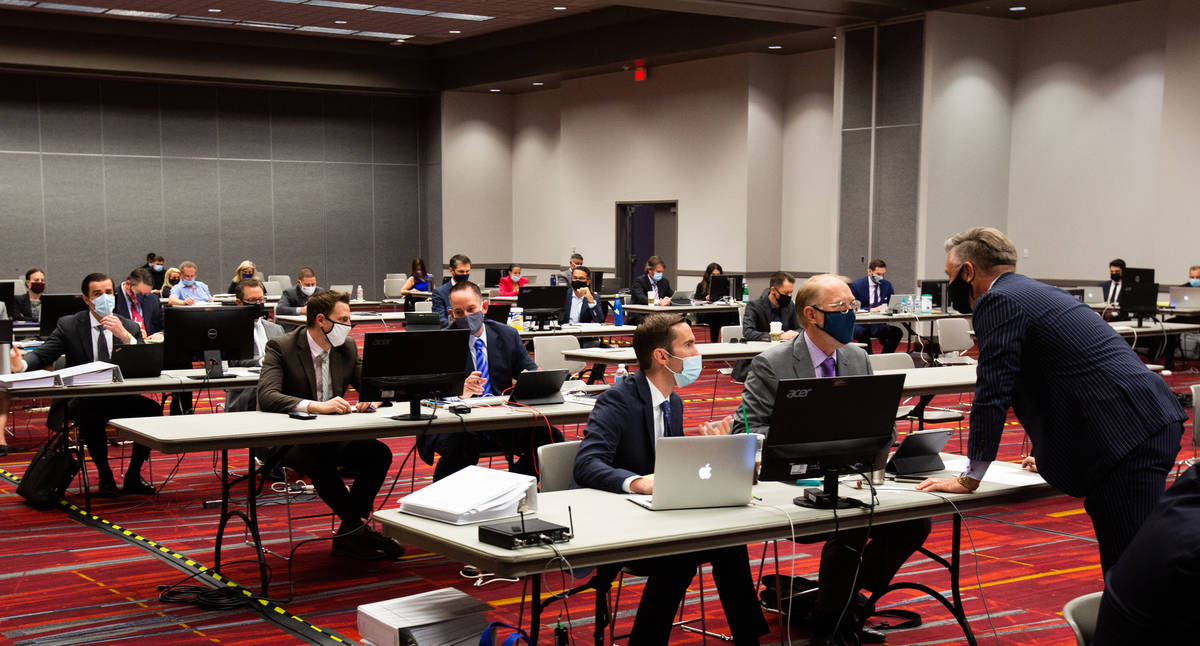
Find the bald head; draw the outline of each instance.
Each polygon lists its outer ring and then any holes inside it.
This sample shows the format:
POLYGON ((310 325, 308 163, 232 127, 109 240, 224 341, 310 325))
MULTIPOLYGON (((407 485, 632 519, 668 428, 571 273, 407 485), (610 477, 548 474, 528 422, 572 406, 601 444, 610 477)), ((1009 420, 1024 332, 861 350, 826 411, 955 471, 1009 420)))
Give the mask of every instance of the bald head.
POLYGON ((810 306, 819 309, 823 309, 832 304, 840 302, 851 302, 854 298, 845 277, 833 274, 820 274, 810 278, 796 290, 794 297, 801 325, 807 329, 813 322, 818 320, 819 314, 808 309, 810 306))

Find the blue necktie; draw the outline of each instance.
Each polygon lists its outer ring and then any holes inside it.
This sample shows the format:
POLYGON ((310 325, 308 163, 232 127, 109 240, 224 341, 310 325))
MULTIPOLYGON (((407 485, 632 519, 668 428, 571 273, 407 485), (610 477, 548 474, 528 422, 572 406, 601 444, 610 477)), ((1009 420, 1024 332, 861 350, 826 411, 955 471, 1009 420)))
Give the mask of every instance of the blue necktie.
POLYGON ((491 385, 486 352, 482 338, 475 338, 475 349, 474 360, 476 368, 481 374, 484 381, 483 392, 484 396, 492 394, 491 385))
POLYGON ((663 437, 674 437, 679 435, 671 425, 671 409, 669 400, 664 400, 660 406, 663 417, 663 437))

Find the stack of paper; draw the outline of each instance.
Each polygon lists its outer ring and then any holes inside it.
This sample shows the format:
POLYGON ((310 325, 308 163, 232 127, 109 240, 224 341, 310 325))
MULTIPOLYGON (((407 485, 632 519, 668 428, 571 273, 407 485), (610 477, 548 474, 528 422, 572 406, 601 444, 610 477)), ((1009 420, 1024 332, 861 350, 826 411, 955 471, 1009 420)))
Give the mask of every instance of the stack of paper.
POLYGON ((44 370, 37 370, 16 374, 4 375, 0 376, 0 390, 15 390, 27 388, 37 388, 54 386, 59 385, 59 381, 55 373, 44 370))
POLYGON ((444 588, 424 593, 358 606, 358 631, 365 641, 380 646, 400 646, 413 643, 421 646, 466 643, 479 643, 481 634, 488 623, 483 614, 493 607, 454 588, 444 588))
POLYGON ((536 512, 536 477, 473 466, 469 466, 400 500, 402 512, 458 525, 518 516, 518 509, 525 512, 536 512))
POLYGON ((70 386, 76 386, 108 384, 122 381, 119 367, 111 363, 99 361, 62 369, 56 373, 61 377, 63 385, 70 386))

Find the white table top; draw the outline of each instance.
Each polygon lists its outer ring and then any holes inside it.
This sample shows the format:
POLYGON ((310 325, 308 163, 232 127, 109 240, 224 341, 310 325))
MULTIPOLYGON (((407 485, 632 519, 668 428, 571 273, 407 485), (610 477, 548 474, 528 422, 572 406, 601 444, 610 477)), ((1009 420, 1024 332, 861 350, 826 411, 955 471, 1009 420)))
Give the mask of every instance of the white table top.
POLYGON ((719 303, 705 303, 697 302, 690 305, 677 305, 663 306, 655 305, 623 304, 623 311, 629 313, 641 313, 670 312, 682 314, 691 313, 737 312, 746 304, 738 301, 729 304, 719 303))
POLYGON ((860 312, 856 313, 856 323, 862 324, 887 323, 891 322, 902 323, 920 322, 954 318, 971 318, 971 314, 965 314, 936 311, 929 313, 919 313, 915 314, 895 313, 884 314, 880 313, 860 312))
MULTIPOLYGON (((753 494, 762 499, 748 506, 652 512, 628 501, 626 495, 586 489, 539 494, 536 518, 570 526, 568 507, 574 520, 575 537, 569 542, 555 545, 575 568, 790 537, 789 517, 798 537, 833 531, 834 519, 832 511, 808 509, 793 505, 792 498, 802 494, 802 488, 777 482, 763 482, 753 487, 753 494)), ((511 551, 479 542, 477 524, 457 526, 401 513, 395 507, 375 514, 386 534, 460 562, 473 564, 502 576, 520 576, 557 570, 553 551, 543 546, 511 551)), ((1057 493, 1036 474, 1025 472, 1012 463, 994 462, 976 493, 948 495, 962 511, 1050 496, 1057 493)), ((873 519, 876 524, 953 513, 953 508, 940 498, 914 490, 914 484, 888 483, 881 488, 873 519)), ((842 529, 867 525, 867 510, 838 510, 838 524, 842 529)), ((943 455, 948 474, 960 472, 967 462, 962 456, 943 455)), ((838 488, 841 495, 866 500, 869 492, 844 484, 838 488)))
MULTIPOLYGON (((370 323, 398 323, 405 319, 405 312, 352 312, 351 317, 351 322, 355 324, 370 323)), ((294 325, 306 325, 306 315, 276 315, 274 320, 278 323, 284 323, 294 325)))
POLYGON ((258 382, 258 374, 245 369, 234 368, 227 371, 230 376, 223 379, 215 380, 192 379, 188 376, 197 376, 205 374, 202 369, 164 370, 160 376, 149 378, 133 378, 117 383, 83 386, 63 386, 9 390, 9 399, 45 399, 105 396, 127 394, 145 394, 165 392, 230 389, 234 388, 255 387, 258 382))
MULTIPOLYGON (((222 293, 213 295, 213 301, 224 303, 234 303, 236 300, 236 294, 222 293)), ((275 303, 281 300, 281 296, 268 294, 263 296, 267 303, 275 303)))
MULTIPOLYGON (((704 361, 732 360, 752 358, 776 344, 771 342, 758 342, 752 341, 747 343, 707 343, 695 344, 704 361)), ((576 361, 632 364, 637 361, 635 352, 631 346, 620 348, 595 348, 564 351, 563 356, 568 360, 576 361)))
POLYGON ((1138 328, 1136 319, 1128 321, 1113 321, 1108 323, 1118 334, 1124 337, 1131 337, 1136 336, 1140 337, 1163 336, 1200 331, 1200 324, 1187 323, 1144 321, 1144 327, 1138 328))
POLYGON ((554 330, 520 330, 520 338, 528 338, 544 336, 606 337, 613 336, 632 335, 637 326, 627 325, 619 326, 604 324, 579 324, 575 325, 566 325, 554 330))

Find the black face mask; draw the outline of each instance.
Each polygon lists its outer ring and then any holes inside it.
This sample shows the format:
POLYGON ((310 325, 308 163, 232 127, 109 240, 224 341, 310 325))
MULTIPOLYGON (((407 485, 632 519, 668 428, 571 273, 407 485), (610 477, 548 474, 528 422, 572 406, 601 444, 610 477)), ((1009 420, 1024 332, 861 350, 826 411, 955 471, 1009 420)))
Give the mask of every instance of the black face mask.
POLYGON ((947 288, 947 296, 951 307, 961 314, 968 314, 972 312, 971 293, 971 284, 966 281, 962 278, 963 269, 965 268, 965 263, 960 269, 955 278, 949 284, 947 288))
POLYGON ((1109 274, 1112 282, 1121 282, 1122 278, 1122 273, 1118 272, 1114 272, 1109 274))
POLYGON ((169 284, 174 285, 178 284, 180 282, 180 278, 172 278, 169 282, 169 284))
POLYGON ((468 281, 470 277, 469 273, 465 274, 453 274, 453 281, 457 283, 468 281))
POLYGON ((572 289, 579 290, 588 287, 588 283, 585 281, 572 281, 570 284, 572 289))
POLYGON ((776 298, 778 305, 778 307, 782 309, 791 303, 791 295, 784 294, 780 292, 776 292, 776 298))
POLYGON ((252 308, 255 313, 256 318, 266 318, 268 313, 263 303, 253 303, 247 305, 252 308))

